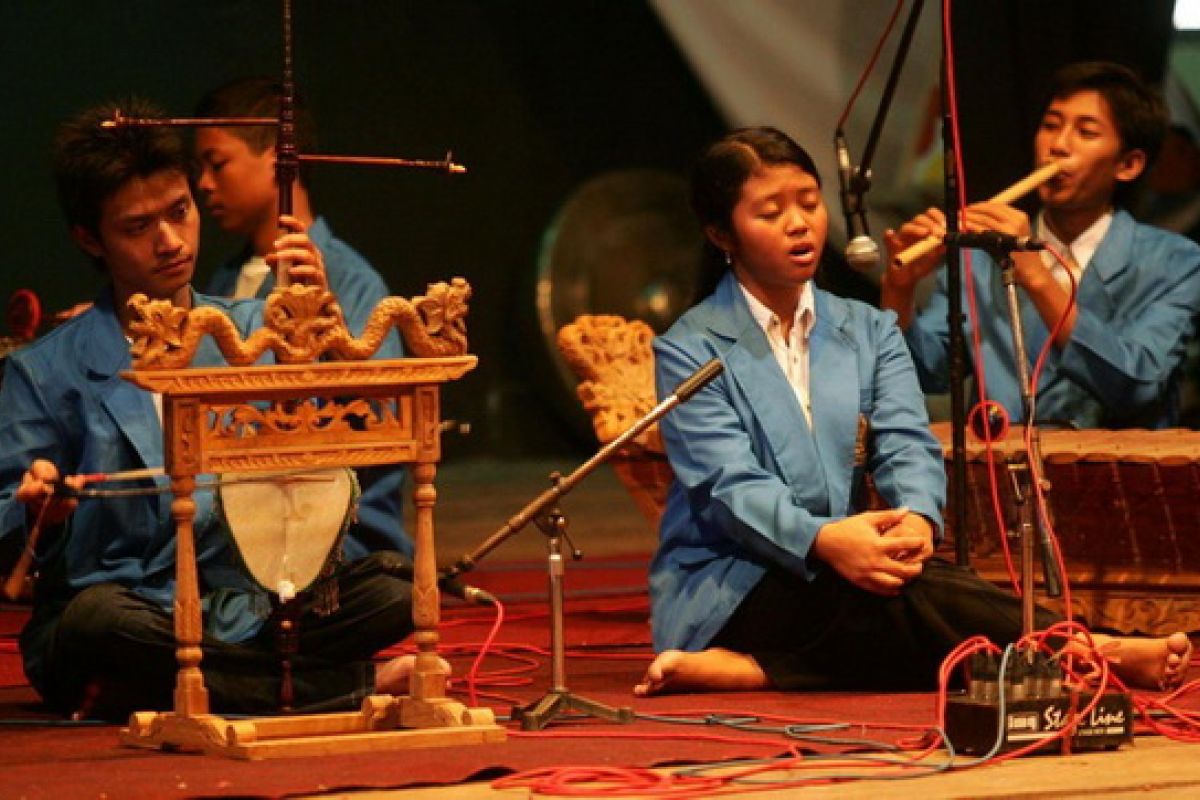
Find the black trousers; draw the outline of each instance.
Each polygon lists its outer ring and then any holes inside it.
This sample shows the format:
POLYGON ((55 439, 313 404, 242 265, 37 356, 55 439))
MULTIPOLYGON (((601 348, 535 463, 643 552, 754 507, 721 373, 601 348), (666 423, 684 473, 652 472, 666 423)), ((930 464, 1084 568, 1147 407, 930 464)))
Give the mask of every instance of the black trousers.
MULTIPOLYGON (((896 597, 885 597, 857 588, 829 568, 812 582, 773 568, 746 597, 710 644, 753 656, 777 689, 784 690, 851 690, 926 691, 936 687, 939 666, 947 654, 968 637, 981 634, 1002 647, 1022 636, 1021 599, 978 577, 974 572, 939 559, 930 559, 921 574, 896 597)), ((1035 622, 1040 630, 1060 620, 1059 616, 1038 607, 1035 622)))
MULTIPOLYGON (((120 720, 134 710, 163 710, 172 708, 177 666, 173 615, 117 584, 98 584, 85 589, 67 602, 52 633, 43 684, 36 687, 48 704, 66 713, 74 712, 86 702, 95 702, 90 715, 120 720)), ((307 712, 356 709, 374 689, 373 654, 411 634, 411 584, 395 574, 403 560, 399 553, 379 552, 340 568, 333 578, 339 585, 339 609, 326 617, 314 613, 311 600, 302 600, 298 629, 298 653, 292 662, 295 712, 307 712)), ((205 635, 202 641, 201 667, 214 713, 266 714, 280 711, 281 659, 274 626, 269 621, 254 638, 232 645, 205 635)))

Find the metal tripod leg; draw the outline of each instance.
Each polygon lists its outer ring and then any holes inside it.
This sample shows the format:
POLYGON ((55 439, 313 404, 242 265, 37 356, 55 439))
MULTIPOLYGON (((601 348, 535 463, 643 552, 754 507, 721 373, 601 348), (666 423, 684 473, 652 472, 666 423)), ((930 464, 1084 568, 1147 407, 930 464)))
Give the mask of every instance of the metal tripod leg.
POLYGON ((561 549, 561 540, 565 536, 566 518, 559 510, 555 509, 538 525, 547 536, 551 627, 552 687, 541 699, 522 707, 514 707, 511 718, 520 721, 523 730, 541 730, 560 714, 571 710, 619 723, 630 723, 635 717, 630 707, 615 708, 571 693, 566 686, 565 667, 563 578, 565 570, 561 549))
POLYGON ((513 710, 513 718, 520 721, 522 730, 542 730, 556 717, 568 711, 576 711, 613 722, 625 724, 634 721, 634 714, 631 708, 627 707, 616 708, 564 691, 551 690, 536 702, 513 710))

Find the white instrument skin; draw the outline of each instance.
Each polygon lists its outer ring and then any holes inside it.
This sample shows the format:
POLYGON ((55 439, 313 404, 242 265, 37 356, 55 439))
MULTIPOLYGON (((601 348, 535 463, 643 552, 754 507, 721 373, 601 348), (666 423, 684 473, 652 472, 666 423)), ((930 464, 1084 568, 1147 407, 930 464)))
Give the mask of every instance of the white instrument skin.
POLYGON ((222 512, 235 545, 246 569, 263 588, 276 593, 284 603, 313 584, 336 559, 342 536, 352 520, 359 491, 353 470, 336 468, 279 477, 269 482, 244 480, 248 475, 225 474, 218 490, 222 512))

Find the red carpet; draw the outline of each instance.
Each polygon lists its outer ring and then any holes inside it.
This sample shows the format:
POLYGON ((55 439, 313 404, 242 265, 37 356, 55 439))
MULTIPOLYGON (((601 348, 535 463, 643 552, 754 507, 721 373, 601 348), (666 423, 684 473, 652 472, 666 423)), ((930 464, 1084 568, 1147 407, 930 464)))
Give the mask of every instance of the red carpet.
MULTIPOLYGON (((648 766, 777 755, 787 751, 788 741, 777 735, 735 729, 723 724, 681 725, 644 719, 645 715, 725 715, 726 719, 753 714, 765 719, 774 715, 798 722, 838 721, 879 725, 885 728, 855 726, 829 735, 894 742, 912 736, 912 730, 886 727, 931 725, 934 714, 933 695, 821 694, 758 693, 635 699, 629 692, 649 660, 645 559, 617 559, 568 564, 566 685, 572 692, 611 706, 631 706, 641 717, 631 725, 620 725, 581 717, 555 719, 546 731, 525 733, 511 727, 507 743, 254 762, 126 748, 117 744, 117 727, 63 723, 45 712, 21 677, 14 639, 25 612, 19 609, 0 610, 0 720, 0 797, 71 798, 277 797, 296 794, 447 784, 498 777, 511 772, 558 765, 648 766)), ((470 574, 470 582, 495 592, 506 602, 508 619, 497 640, 504 655, 487 659, 485 674, 520 668, 519 659, 549 643, 544 564, 505 564, 470 574)), ((490 628, 491 610, 447 604, 441 635, 455 676, 467 676, 474 653, 490 628)), ((533 672, 503 676, 507 685, 485 690, 525 704, 542 696, 550 686, 548 658, 536 654, 533 672)), ((489 694, 479 700, 507 716, 511 703, 489 694)), ((793 743, 806 751, 828 750, 830 745, 800 741, 793 743)))

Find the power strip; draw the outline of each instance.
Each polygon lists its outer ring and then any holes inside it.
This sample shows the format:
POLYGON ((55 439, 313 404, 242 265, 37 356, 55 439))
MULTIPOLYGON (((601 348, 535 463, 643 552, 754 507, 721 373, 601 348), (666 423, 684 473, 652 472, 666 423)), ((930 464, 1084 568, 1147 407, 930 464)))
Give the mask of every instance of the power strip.
POLYGON ((1130 695, 1117 691, 1104 692, 1091 710, 1081 716, 1096 697, 1095 693, 1073 692, 1063 688, 1061 668, 1054 657, 1039 653, 1030 658, 1019 652, 1011 661, 1001 683, 996 655, 978 653, 969 664, 969 677, 966 692, 948 698, 946 713, 946 734, 957 753, 978 754, 990 753, 1001 739, 997 754, 1023 748, 1044 740, 1044 746, 1034 748, 1034 752, 1078 752, 1115 749, 1133 739, 1133 711, 1130 695), (1077 725, 1069 737, 1056 736, 1074 719, 1077 725), (1003 692, 1003 721, 1001 717, 1001 688, 1003 692))

